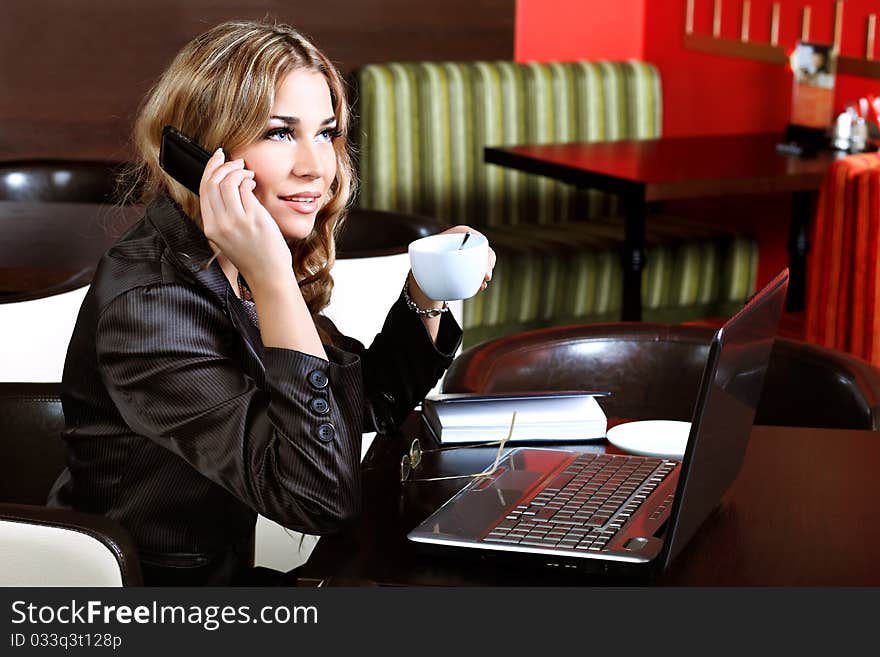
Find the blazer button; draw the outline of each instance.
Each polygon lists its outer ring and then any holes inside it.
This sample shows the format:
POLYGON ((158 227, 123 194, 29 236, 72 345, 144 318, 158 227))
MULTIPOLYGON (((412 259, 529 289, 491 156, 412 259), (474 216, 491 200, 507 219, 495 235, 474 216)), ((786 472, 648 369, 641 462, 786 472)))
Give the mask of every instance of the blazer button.
POLYGON ((316 370, 311 372, 308 376, 310 382, 314 387, 318 389, 322 389, 327 386, 329 381, 327 376, 322 370, 316 370))
POLYGON ((330 423, 323 423, 318 428, 318 438, 323 442, 329 442, 334 438, 335 434, 335 427, 330 423))
POLYGON ((323 398, 314 398, 309 402, 311 410, 318 414, 324 414, 328 413, 330 407, 328 401, 323 398))

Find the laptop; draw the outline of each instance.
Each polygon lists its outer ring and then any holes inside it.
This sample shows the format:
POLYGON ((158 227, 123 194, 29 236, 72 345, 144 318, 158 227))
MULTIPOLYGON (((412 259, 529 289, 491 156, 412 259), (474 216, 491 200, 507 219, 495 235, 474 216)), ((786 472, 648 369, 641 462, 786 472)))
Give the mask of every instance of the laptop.
POLYGON ((617 566, 623 571, 663 570, 672 562, 719 503, 738 474, 742 464, 789 283, 786 268, 717 331, 712 339, 695 406, 687 444, 682 460, 531 447, 515 448, 505 455, 492 475, 475 479, 407 535, 410 540, 435 551, 513 557, 527 554, 548 564, 604 573, 617 566))

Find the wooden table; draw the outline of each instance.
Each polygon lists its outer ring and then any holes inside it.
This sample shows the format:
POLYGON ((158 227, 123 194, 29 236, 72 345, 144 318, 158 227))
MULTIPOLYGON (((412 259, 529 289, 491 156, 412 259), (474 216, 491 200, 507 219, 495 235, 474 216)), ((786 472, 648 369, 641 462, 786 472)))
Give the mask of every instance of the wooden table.
POLYGON ((622 195, 625 215, 623 320, 641 321, 641 274, 645 265, 645 225, 649 204, 654 202, 747 194, 791 193, 794 197, 789 233, 791 281, 789 288, 789 310, 803 309, 805 260, 808 249, 807 232, 813 194, 818 190, 829 166, 839 155, 833 151, 822 152, 813 158, 802 158, 778 153, 775 148, 782 138, 775 134, 669 138, 650 140, 499 147, 486 147, 484 157, 486 162, 545 176, 586 188, 622 195))
MULTIPOLYGON (((720 506, 657 583, 664 585, 707 586, 880 586, 880 531, 876 500, 876 464, 880 462, 880 432, 759 426, 754 428, 742 471, 720 506)), ((398 434, 376 437, 365 459, 363 479, 364 513, 358 525, 347 535, 322 538, 300 574, 307 580, 321 580, 330 585, 432 585, 445 586, 540 585, 545 586, 598 584, 595 579, 569 571, 562 573, 548 569, 514 569, 491 562, 427 555, 404 536, 460 488, 461 481, 400 484, 398 467, 405 444, 422 431, 415 413, 398 434)), ((444 452, 441 460, 426 460, 420 468, 422 476, 476 472, 490 463, 494 455, 490 448, 444 452)), ((605 451, 606 443, 585 446, 586 450, 605 451)))

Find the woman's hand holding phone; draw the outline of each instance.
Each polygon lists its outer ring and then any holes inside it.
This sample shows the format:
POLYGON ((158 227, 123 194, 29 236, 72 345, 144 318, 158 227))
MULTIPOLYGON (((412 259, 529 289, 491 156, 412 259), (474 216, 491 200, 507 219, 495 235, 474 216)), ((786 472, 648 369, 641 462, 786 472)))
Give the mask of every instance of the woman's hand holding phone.
POLYGON ((265 284, 291 284, 293 277, 291 253, 276 222, 252 192, 256 187, 254 172, 245 168, 243 159, 236 159, 225 163, 223 149, 218 149, 208 161, 200 183, 199 194, 204 234, 244 276, 252 289, 265 284))
POLYGON ((327 360, 326 355, 293 271, 291 252, 276 222, 253 193, 256 186, 254 172, 246 169, 241 159, 225 162, 222 150, 218 149, 207 163, 199 189, 200 204, 205 235, 239 271, 246 278, 256 304, 263 346, 293 349, 327 360))

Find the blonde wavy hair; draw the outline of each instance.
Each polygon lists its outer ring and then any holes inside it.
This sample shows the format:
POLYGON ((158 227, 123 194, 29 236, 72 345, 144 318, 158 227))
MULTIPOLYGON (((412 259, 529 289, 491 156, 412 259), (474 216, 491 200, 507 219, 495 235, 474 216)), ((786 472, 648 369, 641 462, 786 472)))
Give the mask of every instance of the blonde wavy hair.
POLYGON ((139 161, 125 174, 124 186, 142 203, 148 204, 161 194, 167 194, 202 228, 198 197, 168 176, 158 165, 162 129, 166 125, 174 126, 211 152, 222 146, 227 154, 253 142, 264 134, 273 106, 276 88, 285 75, 294 70, 305 70, 323 74, 329 87, 339 135, 333 141, 337 168, 327 201, 318 213, 313 231, 306 239, 290 244, 294 270, 306 303, 314 316, 329 303, 333 282, 329 272, 335 261, 335 242, 356 184, 349 143, 347 137, 351 119, 342 78, 332 63, 307 39, 288 25, 251 21, 231 21, 217 25, 194 39, 183 48, 144 99, 135 123, 133 138, 139 161))

